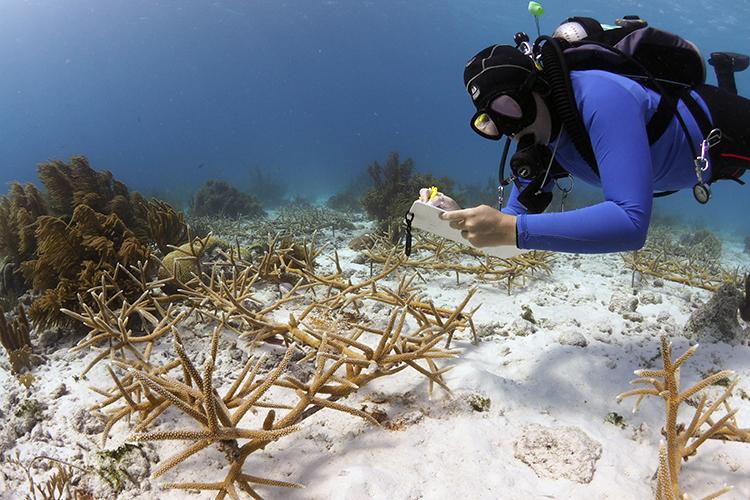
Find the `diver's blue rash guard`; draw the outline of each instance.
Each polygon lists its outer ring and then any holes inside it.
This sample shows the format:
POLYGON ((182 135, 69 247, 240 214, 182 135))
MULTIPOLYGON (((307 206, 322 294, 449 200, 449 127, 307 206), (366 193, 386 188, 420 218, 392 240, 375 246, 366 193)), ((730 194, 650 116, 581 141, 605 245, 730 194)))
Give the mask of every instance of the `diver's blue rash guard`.
MULTIPOLYGON (((578 153, 567 135, 562 132, 556 156, 557 161, 577 179, 602 187, 605 201, 589 207, 561 213, 527 214, 525 208, 517 201, 518 189, 514 185, 504 212, 516 216, 518 248, 584 253, 603 253, 640 249, 645 241, 650 219, 654 192, 683 189, 694 186, 696 179, 691 149, 676 117, 658 141, 650 147, 645 126, 655 112, 660 98, 658 94, 625 77, 598 70, 571 72, 573 89, 597 159, 600 173, 598 178, 578 153)), ((696 149, 702 139, 700 129, 681 101, 678 108, 689 130, 696 149)), ((703 100, 693 92, 693 96, 708 114, 703 100)), ((705 181, 710 177, 710 170, 703 173, 705 181)), ((551 181, 544 189, 550 189, 551 181)))

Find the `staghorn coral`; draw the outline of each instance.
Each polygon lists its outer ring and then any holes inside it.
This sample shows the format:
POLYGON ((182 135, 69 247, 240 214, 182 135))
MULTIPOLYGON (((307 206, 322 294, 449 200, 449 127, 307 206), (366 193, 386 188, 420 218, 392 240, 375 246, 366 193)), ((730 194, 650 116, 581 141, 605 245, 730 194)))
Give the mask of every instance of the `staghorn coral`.
POLYGON ((90 291, 94 305, 82 305, 85 313, 64 312, 87 326, 91 331, 75 348, 105 347, 85 370, 109 358, 108 373, 114 384, 110 389, 92 388, 105 398, 93 410, 103 414, 107 423, 101 439, 105 441, 117 423, 126 420, 132 423, 132 439, 138 441, 186 440, 183 450, 162 462, 154 473, 155 478, 166 473, 205 448, 215 446, 223 452, 229 468, 220 481, 167 484, 171 488, 215 490, 218 498, 236 495, 239 489, 259 499, 258 486, 294 487, 298 484, 253 476, 243 470, 250 457, 261 460, 257 452, 295 431, 305 419, 324 408, 350 413, 377 425, 373 416, 339 401, 373 380, 410 368, 427 377, 430 392, 436 385, 448 390, 442 376, 448 369, 437 367, 440 360, 456 356, 457 352, 438 347, 457 329, 471 325, 471 313, 463 312, 473 294, 472 290, 456 309, 444 309, 419 299, 422 293, 414 287, 415 276, 402 278, 396 290, 385 289, 379 282, 397 270, 398 263, 389 263, 381 274, 356 285, 343 278, 337 262, 335 274, 322 276, 307 267, 297 270, 299 281, 270 306, 255 298, 255 286, 261 278, 259 266, 243 259, 230 250, 222 262, 215 262, 200 280, 196 276, 182 285, 179 295, 165 296, 159 292, 165 280, 147 281, 144 271, 128 274, 142 292, 135 302, 125 302, 114 311, 118 294, 111 275, 90 291), (262 356, 250 358, 241 370, 232 372, 230 387, 220 395, 213 382, 218 348, 222 336, 238 334, 252 346, 272 337, 281 337, 288 346, 269 372, 262 356), (214 324, 203 369, 199 370, 180 335, 180 324, 193 314, 214 324), (374 327, 359 311, 365 302, 379 302, 391 308, 384 326, 374 327), (170 338, 176 358, 158 364, 150 358, 155 345, 170 338), (297 363, 310 364, 310 380, 301 380, 287 369, 295 351, 304 355, 297 363), (193 424, 164 427, 161 417, 169 408, 183 415, 193 424), (303 312, 291 315, 286 323, 277 321, 277 312, 296 302, 305 306, 303 312), (128 321, 134 314, 144 318, 144 331, 134 335, 128 321), (187 302, 188 308, 163 308, 164 302, 187 302))
POLYGON ((316 247, 314 239, 308 242, 296 242, 290 238, 274 235, 269 238, 266 245, 256 244, 247 250, 245 257, 251 260, 255 259, 259 275, 263 279, 275 282, 295 282, 306 273, 313 273, 315 266, 315 261, 321 250, 316 247))
MULTIPOLYGON (((660 445, 656 492, 656 499, 669 499, 686 498, 679 485, 680 471, 682 462, 695 455, 700 445, 708 439, 715 439, 750 443, 750 429, 743 429, 738 426, 735 417, 737 410, 733 409, 728 402, 738 381, 732 380, 721 395, 711 401, 705 391, 709 386, 734 375, 733 371, 725 370, 706 377, 688 389, 680 389, 680 366, 692 356, 699 346, 694 345, 675 360, 672 359, 672 346, 666 336, 661 336, 662 368, 657 370, 648 369, 635 371, 636 378, 630 384, 639 385, 651 385, 651 388, 640 388, 625 392, 617 396, 618 402, 627 397, 637 396, 636 411, 645 396, 656 396, 664 399, 666 420, 664 431, 668 443, 660 445), (688 425, 678 424, 677 420, 680 406, 685 403, 696 408, 688 425), (714 416, 719 409, 724 409, 724 414, 719 417, 714 416), (696 402, 693 396, 700 397, 696 402)), ((704 498, 716 498, 732 488, 726 487, 704 498)))
POLYGON ((346 230, 355 228, 351 215, 327 208, 310 206, 304 207, 290 204, 280 208, 278 217, 272 221, 268 221, 265 227, 261 228, 260 234, 279 234, 283 236, 298 238, 304 236, 312 236, 319 231, 329 229, 335 233, 336 230, 346 230))
POLYGON ((80 500, 91 498, 91 494, 79 486, 77 473, 88 474, 90 471, 62 460, 44 455, 36 456, 27 463, 22 462, 17 451, 16 457, 0 457, 2 463, 20 468, 26 477, 28 492, 24 497, 28 500, 40 498, 44 500, 80 500), (38 473, 35 469, 35 464, 40 461, 44 461, 54 464, 55 470, 44 482, 38 483, 38 473))
POLYGON ((216 216, 235 217, 244 216, 256 218, 265 216, 265 212, 256 198, 241 192, 234 187, 223 181, 209 180, 193 197, 191 212, 194 216, 216 216))
POLYGON ((390 153, 383 167, 377 161, 368 166, 368 172, 372 181, 372 186, 364 195, 361 201, 366 212, 370 218, 376 220, 381 231, 390 231, 393 237, 398 239, 401 232, 401 224, 406 213, 414 200, 418 198, 420 188, 433 185, 439 186, 441 191, 448 193, 453 191, 453 181, 447 178, 436 179, 431 174, 414 173, 415 162, 411 159, 401 162, 398 152, 390 153))
MULTIPOLYGON (((509 259, 502 259, 485 255, 478 249, 462 245, 422 232, 413 233, 412 258, 401 257, 401 265, 422 270, 455 272, 458 282, 460 274, 473 274, 480 280, 505 282, 509 294, 517 280, 524 282, 526 278, 538 272, 550 273, 553 256, 551 252, 534 251, 509 259)), ((371 262, 384 263, 396 254, 401 255, 400 249, 392 243, 393 238, 388 236, 380 237, 371 234, 369 238, 375 243, 362 252, 371 262)))
POLYGON ((693 255, 705 263, 713 263, 719 260, 722 254, 722 242, 713 232, 707 229, 700 229, 696 231, 682 235, 679 240, 679 247, 683 248, 683 253, 687 256, 693 255))
POLYGON ((330 231, 334 234, 339 230, 348 230, 356 228, 356 223, 363 221, 360 213, 345 213, 325 208, 312 206, 304 209, 286 205, 278 209, 276 218, 240 219, 232 219, 225 217, 192 217, 188 219, 193 236, 203 237, 212 232, 221 236, 229 241, 265 245, 269 237, 277 237, 282 239, 288 237, 298 241, 304 238, 314 238, 320 231, 330 231))
POLYGON ((650 231, 646 245, 640 250, 622 255, 625 264, 636 273, 701 288, 715 292, 724 284, 729 284, 739 289, 741 283, 740 270, 730 271, 722 267, 719 257, 721 253, 721 242, 710 231, 700 231, 694 234, 683 235, 679 240, 675 239, 673 230, 663 226, 657 226, 650 231))

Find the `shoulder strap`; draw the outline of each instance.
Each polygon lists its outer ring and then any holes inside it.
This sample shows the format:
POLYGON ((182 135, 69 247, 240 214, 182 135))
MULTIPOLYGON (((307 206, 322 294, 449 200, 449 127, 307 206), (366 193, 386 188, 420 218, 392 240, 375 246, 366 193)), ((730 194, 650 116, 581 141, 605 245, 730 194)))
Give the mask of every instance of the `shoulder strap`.
MULTIPOLYGON (((690 90, 686 90, 679 98, 685 102, 686 106, 698 125, 703 137, 708 137, 713 127, 708 116, 695 99, 691 96, 690 90)), ((670 105, 666 106, 662 110, 662 102, 671 101, 676 104, 677 100, 662 99, 656 112, 649 125, 656 120, 660 123, 665 115, 668 115, 667 126, 674 116, 676 109, 667 111, 666 108, 676 108, 676 105, 670 105), (657 117, 661 110, 662 115, 657 117)), ((675 193, 679 191, 667 191, 654 194, 654 197, 657 198, 667 196, 675 193)), ((663 134, 666 129, 666 125, 659 135, 663 134)), ((688 135, 687 140, 690 141, 691 139, 688 135)), ((712 177, 715 175, 712 171, 712 177)), ((649 130, 650 135, 652 130, 649 130)), ((651 141, 651 134, 649 137, 651 141)))
POLYGON ((656 110, 647 124, 647 133, 650 146, 658 141, 666 131, 666 130, 673 119, 676 111, 675 100, 661 97, 656 110))
POLYGON ((708 116, 703 109, 693 97, 689 91, 687 91, 680 97, 685 103, 688 110, 695 120, 700 130, 703 137, 707 137, 713 128, 708 116))

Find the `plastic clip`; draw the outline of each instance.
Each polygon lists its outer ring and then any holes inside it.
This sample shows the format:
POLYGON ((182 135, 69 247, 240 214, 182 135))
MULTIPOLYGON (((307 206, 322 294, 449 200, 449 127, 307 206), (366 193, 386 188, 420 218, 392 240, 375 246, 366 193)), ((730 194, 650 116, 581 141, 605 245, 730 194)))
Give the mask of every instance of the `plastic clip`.
POLYGON ((511 176, 502 180, 498 186, 497 191, 498 191, 497 206, 498 210, 501 210, 505 201, 504 194, 505 188, 515 181, 516 177, 512 175, 511 176))
POLYGON ((497 209, 500 210, 503 208, 504 200, 504 193, 505 187, 503 184, 499 184, 497 190, 498 195, 497 198, 497 209))
POLYGON ((413 212, 407 212, 405 215, 404 220, 406 231, 405 243, 405 247, 404 251, 406 256, 409 257, 412 251, 412 222, 415 216, 413 212))
POLYGON ((712 148, 718 144, 722 139, 722 133, 720 129, 716 128, 711 130, 706 138, 704 142, 708 142, 708 148, 712 148))
POLYGON ((555 186, 560 190, 562 194, 560 208, 560 212, 565 212, 565 202, 567 198, 569 193, 573 190, 574 179, 569 173, 566 177, 570 182, 569 186, 565 187, 561 186, 558 179, 554 179, 555 186))

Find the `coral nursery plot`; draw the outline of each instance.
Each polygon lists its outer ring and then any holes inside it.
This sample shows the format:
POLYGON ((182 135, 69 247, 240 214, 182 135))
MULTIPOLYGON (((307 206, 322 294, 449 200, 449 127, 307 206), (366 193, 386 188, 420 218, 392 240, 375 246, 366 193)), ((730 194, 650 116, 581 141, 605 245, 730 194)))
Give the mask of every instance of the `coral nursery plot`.
MULTIPOLYGON (((500 497, 509 491, 519 496, 648 498, 663 490, 658 478, 660 441, 667 440, 670 419, 655 405, 645 404, 637 415, 614 399, 634 369, 658 370, 663 356, 653 338, 666 334, 680 350, 689 346, 680 329, 694 313, 710 304, 711 291, 643 276, 634 289, 631 273, 618 258, 535 254, 521 260, 499 261, 445 242, 418 236, 411 259, 406 259, 391 238, 374 236, 360 219, 350 217, 351 225, 294 238, 293 222, 286 234, 247 235, 247 227, 261 227, 264 221, 225 220, 228 234, 209 234, 153 254, 151 264, 117 265, 84 292, 80 308, 63 308, 63 314, 82 328, 77 336, 30 332, 32 354, 46 363, 21 370, 32 375, 28 390, 9 371, 2 371, 0 409, 7 424, 0 433, 3 462, 0 487, 91 498, 313 498, 500 497)), ((726 439, 747 428, 749 348, 703 339, 682 376, 688 388, 700 373, 711 383, 724 383, 722 369, 736 372, 728 387, 707 385, 701 416, 717 406, 701 426, 703 433, 720 424, 681 469, 679 492, 720 492, 730 484, 726 498, 741 498, 750 488, 746 473, 750 457, 744 443, 726 439)), ((698 391, 685 402, 674 427, 681 440, 702 397, 698 391)), ((25 335, 20 313, 7 311, 7 331, 25 335)), ((702 437, 698 434, 686 441, 686 449, 702 437)), ((303 211, 288 216, 304 222, 303 211)))

